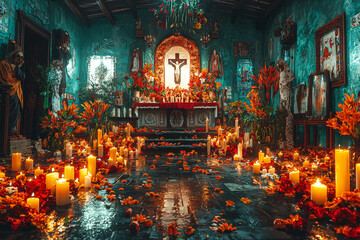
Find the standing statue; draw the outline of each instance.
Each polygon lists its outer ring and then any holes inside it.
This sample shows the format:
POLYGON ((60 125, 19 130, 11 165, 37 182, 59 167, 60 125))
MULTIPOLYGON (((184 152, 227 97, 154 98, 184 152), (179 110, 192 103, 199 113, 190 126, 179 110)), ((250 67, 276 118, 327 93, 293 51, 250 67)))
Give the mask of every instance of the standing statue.
POLYGON ((133 72, 138 72, 141 68, 141 53, 139 49, 140 48, 134 48, 132 53, 132 57, 130 71, 133 72))
POLYGON ((51 70, 49 73, 49 78, 52 84, 51 88, 52 94, 52 110, 55 115, 60 108, 61 104, 60 85, 62 78, 62 70, 63 66, 62 61, 58 60, 53 60, 51 68, 51 70))
POLYGON ((136 30, 141 30, 142 20, 142 18, 138 18, 136 22, 136 30))
POLYGON ((54 30, 53 31, 53 45, 52 52, 53 54, 52 59, 54 60, 58 60, 62 61, 62 77, 60 85, 60 94, 65 93, 66 85, 66 68, 70 59, 72 57, 70 52, 69 51, 70 49, 69 44, 71 40, 68 32, 65 31, 61 29, 56 29, 54 30))
POLYGON ((9 134, 10 136, 19 134, 17 130, 16 132, 16 128, 21 108, 23 108, 23 94, 21 84, 25 78, 25 74, 20 69, 24 63, 24 56, 20 46, 14 41, 9 41, 7 49, 7 52, 9 52, 8 59, 0 61, 0 84, 6 84, 11 85, 10 99, 9 108, 9 134))
POLYGON ((209 66, 208 66, 210 73, 214 75, 217 78, 221 78, 223 73, 223 66, 219 55, 218 55, 216 50, 214 49, 212 54, 209 59, 209 66))
POLYGON ((277 64, 280 74, 279 82, 280 100, 280 109, 285 111, 287 112, 286 123, 285 133, 286 141, 286 147, 290 149, 292 149, 294 145, 293 136, 293 115, 291 111, 291 84, 295 77, 292 71, 289 67, 287 63, 282 59, 279 59, 277 64))

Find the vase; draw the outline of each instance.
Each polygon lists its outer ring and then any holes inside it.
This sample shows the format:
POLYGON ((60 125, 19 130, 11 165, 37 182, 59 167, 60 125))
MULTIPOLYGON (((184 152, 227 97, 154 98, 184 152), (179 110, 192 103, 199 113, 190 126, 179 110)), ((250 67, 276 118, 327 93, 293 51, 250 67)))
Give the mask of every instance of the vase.
POLYGON ((213 91, 209 91, 209 97, 211 100, 212 101, 216 99, 216 95, 213 91))
POLYGON ((140 98, 140 91, 134 91, 133 94, 133 98, 132 96, 133 100, 132 98, 133 102, 139 102, 140 98))

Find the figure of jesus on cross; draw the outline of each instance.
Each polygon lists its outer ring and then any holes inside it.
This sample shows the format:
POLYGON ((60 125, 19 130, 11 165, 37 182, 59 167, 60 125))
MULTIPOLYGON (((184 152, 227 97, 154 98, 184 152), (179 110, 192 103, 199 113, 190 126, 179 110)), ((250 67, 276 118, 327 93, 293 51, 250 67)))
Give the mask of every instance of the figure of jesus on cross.
POLYGON ((187 64, 187 59, 180 59, 179 57, 179 53, 175 53, 175 59, 168 59, 168 64, 174 67, 174 80, 175 84, 180 85, 181 81, 181 67, 187 64))

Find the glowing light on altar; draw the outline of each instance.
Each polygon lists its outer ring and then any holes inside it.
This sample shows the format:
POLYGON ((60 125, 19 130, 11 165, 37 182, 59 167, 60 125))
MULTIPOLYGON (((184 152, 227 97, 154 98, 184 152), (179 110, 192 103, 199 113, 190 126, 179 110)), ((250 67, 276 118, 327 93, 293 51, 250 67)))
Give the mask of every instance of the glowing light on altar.
POLYGON ((174 88, 179 87, 184 89, 188 89, 189 87, 188 85, 190 81, 190 68, 191 64, 190 55, 188 51, 184 48, 180 46, 174 46, 169 49, 166 53, 165 58, 165 87, 174 88))

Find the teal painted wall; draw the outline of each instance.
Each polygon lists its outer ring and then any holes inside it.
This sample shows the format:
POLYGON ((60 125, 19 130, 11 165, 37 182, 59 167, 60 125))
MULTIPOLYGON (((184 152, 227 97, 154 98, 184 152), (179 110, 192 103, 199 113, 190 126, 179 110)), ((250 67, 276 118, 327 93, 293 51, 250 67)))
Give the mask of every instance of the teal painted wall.
MULTIPOLYGON (((154 53, 156 46, 160 43, 167 37, 173 34, 172 30, 165 31, 159 28, 156 28, 154 24, 151 20, 153 16, 146 10, 140 10, 137 15, 142 18, 145 35, 149 32, 149 23, 151 23, 150 32, 157 37, 153 50, 145 46, 144 40, 135 37, 135 29, 136 19, 133 18, 130 12, 119 13, 114 16, 116 22, 115 26, 111 25, 109 21, 105 18, 93 19, 91 28, 86 29, 81 51, 83 52, 81 70, 81 82, 85 84, 87 77, 87 57, 94 55, 109 55, 117 57, 116 73, 128 73, 130 69, 130 61, 131 52, 134 47, 139 47, 143 52, 143 63, 154 63, 154 53), (105 48, 99 48, 105 40, 108 44, 105 48), (103 50, 100 52, 96 53, 99 49, 103 50)), ((235 77, 236 63, 236 59, 233 52, 233 44, 237 41, 251 41, 254 43, 256 50, 254 66, 256 71, 258 65, 263 65, 262 32, 255 29, 255 22, 245 19, 238 19, 234 24, 230 24, 230 16, 224 16, 221 25, 219 38, 211 40, 210 44, 205 48, 199 40, 203 32, 196 34, 181 30, 181 34, 195 41, 199 48, 201 59, 201 68, 208 68, 208 60, 210 51, 215 48, 218 52, 223 62, 224 74, 221 80, 224 86, 231 86, 233 90, 236 85, 232 83, 235 77)))
MULTIPOLYGON (((265 27, 264 34, 264 57, 266 62, 277 61, 281 54, 281 49, 280 38, 275 37, 273 32, 280 22, 284 21, 288 17, 292 15, 294 20, 297 24, 297 41, 290 51, 290 68, 294 71, 296 79, 292 84, 295 86, 304 81, 308 82, 308 76, 316 71, 315 58, 315 31, 322 26, 344 12, 346 13, 345 28, 346 32, 347 76, 347 85, 331 89, 330 94, 331 111, 338 111, 337 103, 344 99, 344 92, 350 94, 354 93, 356 96, 360 88, 360 26, 351 29, 350 21, 353 16, 360 12, 360 1, 356 0, 329 0, 325 1, 321 0, 290 0, 275 15, 271 17, 265 27)), ((336 139, 336 144, 347 145, 348 139, 337 134, 336 139)), ((326 145, 324 137, 321 140, 322 146, 326 145)), ((322 137, 326 134, 320 134, 322 137)))
POLYGON ((77 63, 73 69, 69 69, 69 73, 67 76, 67 82, 68 86, 66 92, 71 94, 75 94, 79 86, 77 78, 79 77, 79 63, 81 58, 81 54, 79 50, 83 34, 84 26, 74 15, 64 3, 63 1, 35 0, 5 0, 8 7, 8 32, 0 32, 0 41, 1 49, 0 53, 2 57, 4 55, 9 35, 11 34, 11 39, 15 39, 17 10, 21 9, 31 18, 47 30, 51 32, 54 29, 61 28, 69 32, 71 39, 70 47, 75 50, 75 54, 74 63, 77 63))

